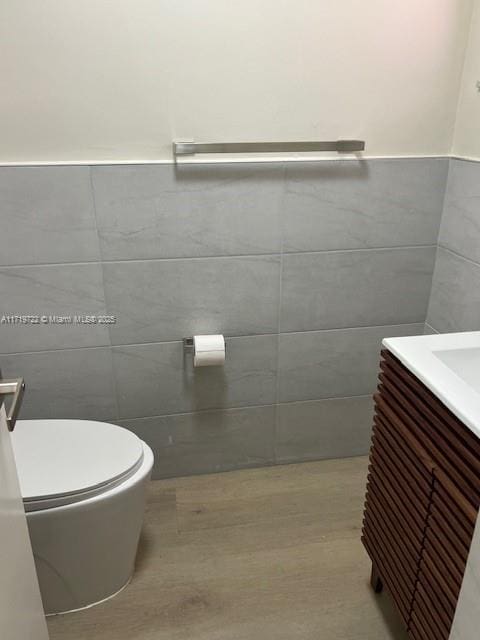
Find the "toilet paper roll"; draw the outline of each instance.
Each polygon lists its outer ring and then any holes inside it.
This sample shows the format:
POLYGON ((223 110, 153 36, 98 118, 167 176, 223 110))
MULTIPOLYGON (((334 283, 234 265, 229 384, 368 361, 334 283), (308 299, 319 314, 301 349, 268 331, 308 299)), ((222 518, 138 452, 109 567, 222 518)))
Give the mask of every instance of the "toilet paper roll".
POLYGON ((225 361, 225 340, 223 335, 199 335, 193 337, 194 367, 207 366, 223 365, 225 361))

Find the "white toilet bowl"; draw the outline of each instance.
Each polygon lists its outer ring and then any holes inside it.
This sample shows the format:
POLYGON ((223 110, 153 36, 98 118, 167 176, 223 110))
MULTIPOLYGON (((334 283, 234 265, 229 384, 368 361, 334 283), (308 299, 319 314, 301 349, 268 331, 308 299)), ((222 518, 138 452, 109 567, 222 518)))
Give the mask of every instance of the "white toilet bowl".
POLYGON ((19 420, 11 436, 44 607, 47 614, 63 613, 84 608, 113 596, 129 582, 132 574, 144 514, 146 490, 153 464, 153 454, 150 448, 134 434, 123 428, 107 423, 82 420, 19 420))

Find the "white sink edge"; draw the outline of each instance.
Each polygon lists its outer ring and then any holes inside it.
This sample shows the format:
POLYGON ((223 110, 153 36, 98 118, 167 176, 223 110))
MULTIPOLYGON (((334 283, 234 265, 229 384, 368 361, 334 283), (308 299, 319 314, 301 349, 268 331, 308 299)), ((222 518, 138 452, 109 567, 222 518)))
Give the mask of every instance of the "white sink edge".
POLYGON ((480 438, 480 395, 468 384, 437 357, 433 351, 456 349, 480 348, 480 331, 468 332, 387 338, 383 340, 383 345, 390 351, 413 373, 474 433, 480 438))

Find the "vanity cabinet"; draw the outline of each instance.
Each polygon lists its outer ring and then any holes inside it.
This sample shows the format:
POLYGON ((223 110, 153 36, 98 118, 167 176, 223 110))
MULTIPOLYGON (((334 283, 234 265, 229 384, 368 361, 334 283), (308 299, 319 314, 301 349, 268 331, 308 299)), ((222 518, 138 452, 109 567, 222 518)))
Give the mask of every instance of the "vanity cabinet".
POLYGON ((381 359, 378 391, 375 396, 375 411, 362 539, 372 562, 372 585, 377 592, 384 587, 390 593, 412 640, 447 640, 450 633, 480 503, 480 440, 388 350, 383 350, 381 359))

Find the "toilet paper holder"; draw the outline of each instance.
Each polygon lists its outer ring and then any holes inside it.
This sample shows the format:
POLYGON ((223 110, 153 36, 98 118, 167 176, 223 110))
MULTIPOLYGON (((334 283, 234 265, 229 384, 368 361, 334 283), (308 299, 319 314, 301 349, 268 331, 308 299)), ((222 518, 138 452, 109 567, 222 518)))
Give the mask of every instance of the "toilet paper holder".
POLYGON ((194 345, 193 337, 185 337, 184 339, 183 337, 183 342, 184 350, 192 350, 194 345))
MULTIPOLYGON (((189 337, 184 337, 183 340, 183 346, 185 351, 188 351, 193 350, 194 346, 194 341, 193 336, 189 337)), ((226 349, 226 344, 225 346, 225 351, 226 349)))
POLYGON ((226 353, 225 342, 225 337, 221 334, 212 334, 210 335, 197 335, 190 337, 183 338, 184 354, 191 353, 193 358, 193 364, 194 368, 200 367, 221 366, 225 365, 225 357, 226 353))

